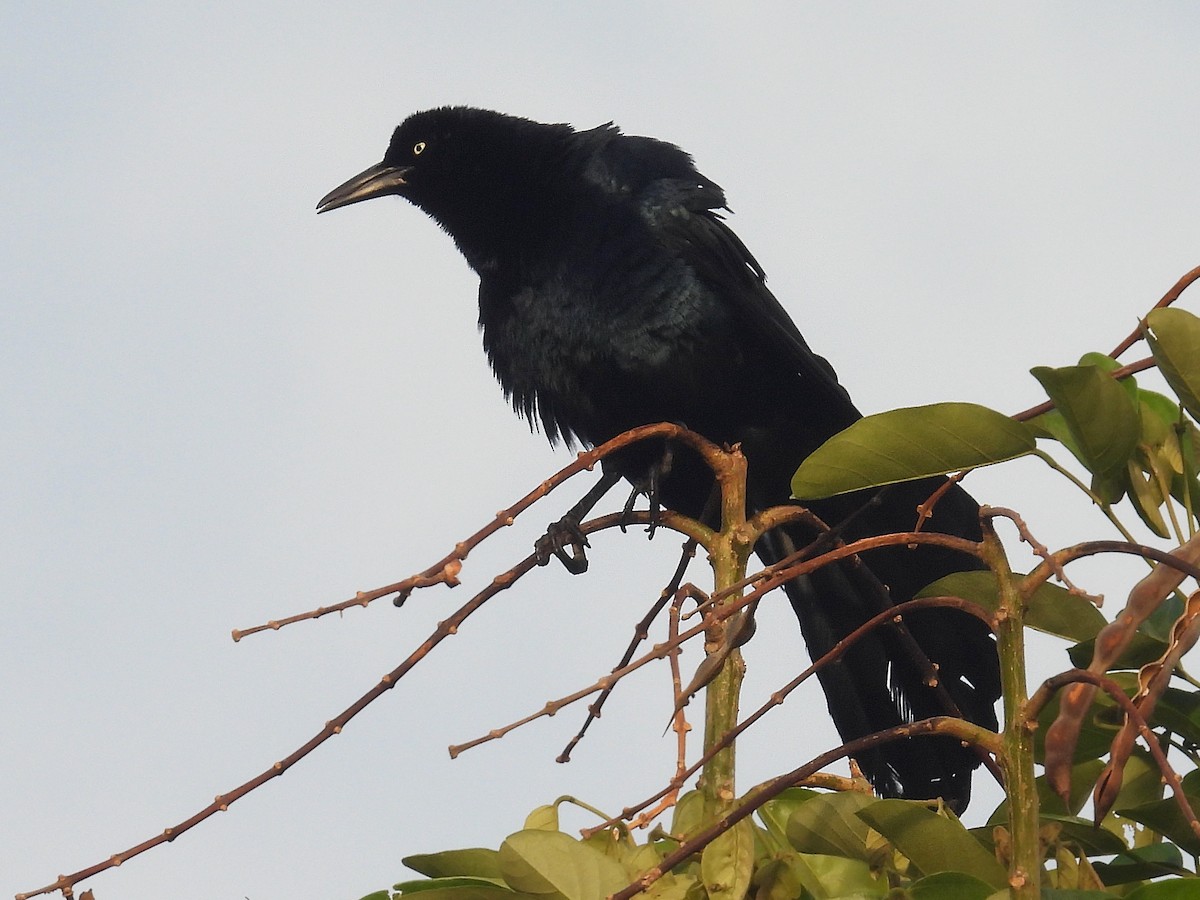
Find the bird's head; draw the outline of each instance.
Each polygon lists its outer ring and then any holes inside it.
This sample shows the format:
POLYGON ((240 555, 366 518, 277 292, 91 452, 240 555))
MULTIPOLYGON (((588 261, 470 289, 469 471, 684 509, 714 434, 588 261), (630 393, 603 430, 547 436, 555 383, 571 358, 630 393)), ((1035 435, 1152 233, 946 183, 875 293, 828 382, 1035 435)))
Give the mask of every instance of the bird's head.
POLYGON ((450 233, 467 256, 490 255, 491 247, 477 246, 518 229, 527 210, 545 207, 546 198, 555 192, 547 180, 564 172, 561 163, 572 129, 565 125, 549 125, 491 111, 466 107, 443 107, 413 114, 395 129, 383 160, 343 183, 319 201, 318 214, 384 195, 401 195, 425 211, 450 233))

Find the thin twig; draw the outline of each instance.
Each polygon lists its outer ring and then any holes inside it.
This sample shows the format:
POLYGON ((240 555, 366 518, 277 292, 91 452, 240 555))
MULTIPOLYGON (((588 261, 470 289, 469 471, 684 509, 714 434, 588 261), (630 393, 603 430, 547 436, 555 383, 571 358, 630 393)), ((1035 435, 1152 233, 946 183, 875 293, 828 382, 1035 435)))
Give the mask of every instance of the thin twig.
MULTIPOLYGON (((686 717, 686 712, 679 701, 682 691, 682 682, 680 668, 680 649, 677 645, 668 655, 670 665, 672 688, 675 710, 670 727, 676 732, 676 755, 675 772, 670 783, 677 785, 675 789, 666 793, 655 806, 630 822, 629 829, 645 828, 652 820, 676 805, 683 782, 687 779, 682 775, 686 768, 687 736, 691 729, 686 717)), ((670 640, 677 640, 679 634, 680 610, 688 592, 679 589, 671 602, 668 635, 670 640)))
MULTIPOLYGON (((674 574, 646 615, 635 627, 634 634, 619 663, 614 667, 613 671, 623 668, 629 663, 640 644, 647 639, 651 625, 666 604, 679 588, 688 566, 695 555, 697 542, 690 538, 683 545, 681 557, 674 574)), ((584 736, 594 720, 600 717, 603 705, 612 692, 612 685, 602 691, 600 695, 588 708, 588 714, 578 733, 570 740, 556 759, 560 763, 568 762, 573 750, 584 736)))
POLYGON ((1036 539, 1022 517, 1014 510, 1004 507, 987 506, 985 514, 1007 518, 1013 522, 1018 532, 1019 539, 1030 546, 1033 553, 1051 567, 1054 577, 1067 587, 1069 593, 1082 598, 1099 608, 1103 606, 1104 597, 1087 592, 1075 585, 1067 575, 1063 566, 1058 563, 1048 547, 1036 539))
MULTIPOLYGON (((20 900, 55 891, 67 892, 80 881, 118 865, 157 846, 171 841, 267 782, 281 775, 331 737, 341 732, 344 726, 371 703, 389 690, 446 637, 456 634, 462 623, 492 597, 504 590, 538 566, 536 553, 530 555, 505 572, 494 577, 490 584, 438 625, 432 634, 397 667, 382 677, 378 683, 337 716, 327 722, 321 731, 295 751, 260 774, 234 789, 216 797, 212 803, 191 817, 159 834, 105 860, 68 875, 62 875, 53 883, 36 890, 17 895, 20 900)), ((620 525, 629 518, 614 514, 580 525, 584 534, 620 525)), ((659 514, 660 524, 685 533, 696 524, 667 510, 659 514)))
MULTIPOLYGON (((1175 302, 1187 287, 1200 278, 1200 266, 1182 276, 1176 283, 1154 306, 1151 310, 1165 307, 1175 302)), ((1113 358, 1117 358, 1121 355, 1142 337, 1141 323, 1139 327, 1135 329, 1123 340, 1117 346, 1109 355, 1113 358)))

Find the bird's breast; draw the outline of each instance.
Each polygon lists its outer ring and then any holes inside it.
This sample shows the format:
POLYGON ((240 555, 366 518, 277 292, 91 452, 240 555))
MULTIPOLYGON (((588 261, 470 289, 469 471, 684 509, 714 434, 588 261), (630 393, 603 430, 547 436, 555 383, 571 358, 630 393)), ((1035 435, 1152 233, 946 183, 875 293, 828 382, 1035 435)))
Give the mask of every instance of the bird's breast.
POLYGON ((549 434, 574 435, 591 444, 631 427, 653 421, 687 419, 687 403, 698 401, 697 385, 711 345, 728 332, 708 297, 687 281, 656 270, 622 274, 616 266, 587 274, 564 267, 543 278, 523 278, 507 286, 484 278, 480 292, 480 320, 486 352, 501 385, 520 413, 539 418, 549 434))

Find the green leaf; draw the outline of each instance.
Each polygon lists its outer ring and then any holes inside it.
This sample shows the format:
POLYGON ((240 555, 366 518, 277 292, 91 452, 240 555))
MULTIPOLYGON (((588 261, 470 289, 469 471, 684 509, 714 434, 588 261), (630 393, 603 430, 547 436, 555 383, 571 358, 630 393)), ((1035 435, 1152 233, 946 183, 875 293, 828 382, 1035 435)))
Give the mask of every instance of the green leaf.
POLYGON ((1160 723, 1192 744, 1200 744, 1200 696, 1195 691, 1169 687, 1164 693, 1155 709, 1155 722, 1160 723))
POLYGON ((1112 886, 1159 877, 1170 874, 1181 875, 1187 873, 1179 847, 1169 843, 1154 843, 1117 855, 1110 863, 1094 862, 1093 867, 1106 885, 1112 886))
POLYGON ((558 831, 558 803, 549 803, 538 807, 525 817, 525 828, 540 831, 558 831))
MULTIPOLYGON (((1166 642, 1137 631, 1117 660, 1109 667, 1109 671, 1120 670, 1137 669, 1162 657, 1167 648, 1166 642)), ((1068 655, 1073 665, 1085 669, 1090 665, 1094 652, 1094 638, 1090 638, 1068 649, 1068 655)))
POLYGON ((870 867, 864 860, 828 855, 799 853, 789 856, 790 867, 802 886, 815 898, 864 898, 885 896, 888 890, 886 878, 873 875, 870 867))
POLYGON ((386 890, 380 890, 382 891, 377 891, 363 897, 359 900, 391 900, 392 895, 390 891, 386 890))
POLYGON ((923 873, 928 874, 944 871, 964 872, 999 889, 1007 885, 1007 873, 996 860, 951 814, 941 815, 916 802, 887 799, 876 801, 858 812, 858 816, 887 838, 923 873))
POLYGON ((1200 882, 1194 877, 1162 881, 1145 885, 1136 889, 1125 896, 1125 900, 1195 900, 1200 894, 1200 882))
POLYGON ((1162 538, 1169 538, 1169 532, 1160 508, 1165 499, 1153 475, 1144 478, 1142 467, 1132 459, 1126 462, 1125 489, 1138 516, 1153 533, 1162 538))
POLYGON ((865 859, 870 857, 866 842, 869 832, 867 825, 857 815, 858 811, 876 802, 872 797, 856 792, 844 792, 818 795, 794 810, 787 826, 787 837, 792 846, 801 852, 865 859))
MULTIPOLYGON (((1165 837, 1193 856, 1200 854, 1200 838, 1196 837, 1173 796, 1162 800, 1116 810, 1117 814, 1147 826, 1165 837)), ((1200 797, 1189 791, 1186 795, 1193 809, 1200 809, 1200 797)))
POLYGON ((505 884, 486 879, 466 877, 450 877, 404 882, 394 885, 394 890, 404 897, 421 895, 421 900, 516 900, 524 895, 513 892, 505 884))
MULTIPOLYGON (((1054 584, 1044 583, 1034 591, 1028 602, 1026 624, 1041 631, 1078 642, 1092 639, 1107 622, 1092 603, 1054 584)), ((919 591, 917 597, 952 596, 975 602, 993 611, 999 608, 999 588, 994 574, 989 571, 970 571, 957 573, 942 578, 919 591)))
POLYGON ((402 859, 402 863, 409 868, 431 878, 458 876, 472 876, 498 880, 502 878, 500 868, 498 851, 481 847, 446 851, 437 853, 412 855, 402 859))
POLYGON ((647 900, 686 900, 690 897, 698 896, 699 886, 697 880, 689 875, 682 875, 676 872, 668 872, 654 882, 648 889, 638 896, 647 900))
POLYGON ((1144 388, 1140 388, 1138 394, 1140 402, 1150 409, 1161 422, 1168 426, 1172 426, 1180 420, 1179 404, 1177 400, 1160 393, 1144 388))
POLYGON ((1184 407, 1195 418, 1200 418, 1200 319, 1185 310, 1173 308, 1165 308, 1151 311, 1145 319, 1144 333, 1159 370, 1184 407))
POLYGON ((961 872, 945 871, 924 877, 912 883, 908 889, 908 897, 912 900, 985 900, 995 891, 994 887, 974 877, 961 872))
POLYGON ((770 836, 776 840, 782 849, 790 846, 787 836, 787 825, 791 816, 799 806, 817 796, 821 796, 818 792, 803 788, 793 787, 786 789, 773 799, 763 804, 757 811, 757 816, 764 824, 770 836))
POLYGON ((1081 462, 1094 474, 1104 476, 1117 472, 1132 455, 1140 433, 1137 409, 1124 388, 1106 372, 1094 364, 1059 368, 1036 367, 1030 371, 1040 382, 1068 426, 1081 462))
POLYGON ((765 861, 756 871, 753 878, 754 900, 793 900, 804 895, 804 885, 795 869, 794 854, 784 851, 765 861))
POLYGON ((741 900, 746 895, 753 874, 755 855, 755 827, 748 817, 738 822, 707 845, 701 853, 700 868, 701 880, 709 900, 741 900))
POLYGON ((536 894, 550 894, 569 900, 596 900, 621 889, 628 883, 622 865, 563 833, 533 829, 520 831, 508 837, 501 845, 499 859, 504 880, 515 890, 536 894))
MULTIPOLYGON (((1075 765, 1071 768, 1069 795, 1071 799, 1071 808, 1066 808, 1062 800, 1049 785, 1044 775, 1038 776, 1035 781, 1042 816, 1075 816, 1086 802, 1090 799, 1090 791, 1106 764, 1101 759, 1088 759, 1075 765)), ((971 829, 973 834, 987 846, 991 844, 990 827, 995 825, 1008 823, 1008 802, 1005 798, 988 818, 988 829, 971 829)))
POLYGON ((1032 419, 1027 423, 1039 438, 1049 438, 1057 441, 1066 447, 1078 460, 1083 461, 1082 451, 1071 432, 1061 412, 1056 409, 1052 409, 1032 419))
POLYGON ((674 808, 670 833, 679 836, 687 836, 696 833, 705 823, 705 798, 699 791, 693 790, 685 793, 680 797, 674 808))
POLYGON ((792 492, 797 499, 812 499, 996 463, 1033 452, 1036 446, 1033 432, 1027 426, 986 407, 967 403, 943 403, 927 406, 898 409, 863 418, 834 436, 806 458, 792 478, 792 492))

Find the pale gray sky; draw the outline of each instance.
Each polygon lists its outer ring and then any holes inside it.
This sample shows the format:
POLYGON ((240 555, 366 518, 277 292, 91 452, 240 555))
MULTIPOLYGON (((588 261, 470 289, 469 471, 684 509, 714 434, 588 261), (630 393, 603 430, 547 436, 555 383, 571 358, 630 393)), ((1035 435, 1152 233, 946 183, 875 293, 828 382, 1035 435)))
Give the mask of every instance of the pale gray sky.
MULTIPOLYGON (((0 589, 7 620, 0 642, 6 733, 0 755, 7 786, 0 816, 0 895, 37 887, 172 826, 303 742, 421 641, 435 622, 521 554, 558 508, 543 510, 467 566, 464 588, 420 594, 401 612, 386 604, 232 644, 228 632, 394 581, 425 566, 566 460, 512 416, 488 372, 475 330, 474 278, 444 235, 403 201, 381 201, 317 219, 312 208, 325 191, 380 158, 393 125, 415 109, 462 102, 585 127, 608 121, 681 144, 728 193, 736 226, 814 347, 829 357, 864 410, 957 398, 1015 411, 1040 399, 1027 368, 1111 348, 1180 274, 1200 263, 1199 11, 1187 3, 925 4, 481 4, 445 1, 434 4, 6 4, 0 12, 3 197, 0 316, 0 589)), ((354 898, 404 877, 403 854, 499 842, 535 806, 570 792, 613 812, 655 790, 671 772, 673 741, 660 736, 670 703, 664 669, 629 683, 567 767, 552 761, 583 715, 575 709, 450 762, 446 750, 607 672, 669 571, 678 540, 599 539, 586 580, 546 569, 478 616, 403 683, 297 768, 176 842, 89 881, 100 899, 354 898)), ((979 498, 1021 509, 1047 545, 1110 533, 1034 463, 1021 463, 971 480, 979 498)), ((814 684, 740 746, 745 787, 795 765, 836 741, 814 684)), ((778 601, 749 651, 751 709, 804 662, 795 622, 778 601)), ((1127 563, 1089 585, 1116 600, 1139 573, 1127 563)), ((981 789, 971 819, 981 822, 995 801, 981 789)), ((1067 665, 1051 647, 1039 662, 1047 672, 1067 665)))

